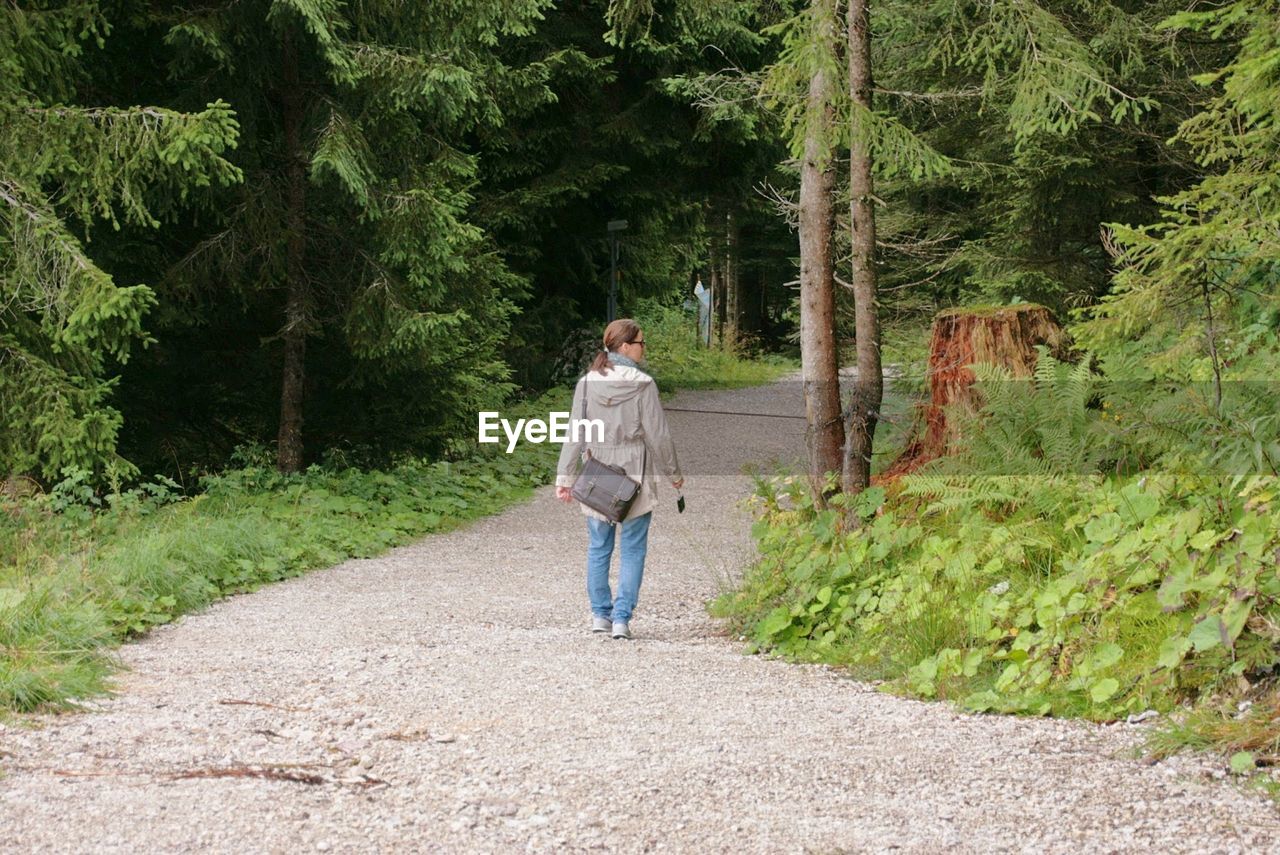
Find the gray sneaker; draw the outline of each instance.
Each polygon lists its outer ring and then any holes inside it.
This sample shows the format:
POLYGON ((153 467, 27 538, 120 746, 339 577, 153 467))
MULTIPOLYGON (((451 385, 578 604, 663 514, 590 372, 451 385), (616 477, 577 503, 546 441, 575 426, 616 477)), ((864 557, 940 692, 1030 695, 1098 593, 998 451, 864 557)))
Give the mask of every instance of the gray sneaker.
POLYGON ((629 628, 629 622, 615 622, 612 623, 612 639, 625 639, 630 640, 632 637, 629 628))
POLYGON ((605 633, 610 632, 612 625, 611 619, 606 617, 593 616, 592 623, 592 633, 605 633))

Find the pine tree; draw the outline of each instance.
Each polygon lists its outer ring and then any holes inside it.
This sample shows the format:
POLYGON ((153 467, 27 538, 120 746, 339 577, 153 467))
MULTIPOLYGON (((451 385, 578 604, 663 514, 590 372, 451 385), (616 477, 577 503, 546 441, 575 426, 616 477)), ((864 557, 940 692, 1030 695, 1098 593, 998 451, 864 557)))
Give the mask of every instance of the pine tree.
POLYGON ((950 164, 889 114, 871 109, 871 35, 867 8, 856 3, 845 6, 847 22, 842 26, 835 0, 813 0, 793 18, 773 29, 786 45, 768 75, 765 91, 770 103, 779 108, 792 143, 792 155, 802 160, 800 209, 802 350, 810 437, 810 476, 816 492, 828 471, 840 471, 843 488, 855 492, 868 484, 871 449, 880 395, 878 316, 874 267, 875 239, 872 170, 891 175, 904 172, 918 177, 946 172, 950 164), (835 340, 834 252, 833 227, 835 192, 834 158, 841 147, 848 147, 854 183, 850 188, 851 236, 859 335, 859 368, 864 372, 850 406, 848 426, 841 421, 835 340))
POLYGON ((872 37, 870 4, 865 0, 848 0, 846 29, 850 115, 850 207, 851 289, 854 302, 856 334, 856 375, 846 412, 846 434, 842 471, 842 490, 850 495, 870 487, 873 441, 883 397, 876 246, 872 136, 863 130, 872 114, 872 37))
POLYGON ((1280 83, 1274 71, 1280 48, 1280 4, 1258 0, 1240 0, 1212 10, 1181 12, 1163 22, 1166 29, 1197 32, 1236 45, 1235 55, 1216 70, 1197 76, 1196 82, 1214 90, 1205 108, 1181 124, 1174 142, 1189 148, 1203 173, 1201 179, 1177 193, 1160 197, 1162 220, 1150 225, 1112 224, 1117 259, 1121 267, 1111 294, 1090 310, 1075 331, 1084 345, 1113 354, 1124 351, 1123 343, 1140 339, 1145 371, 1177 376, 1188 352, 1209 360, 1220 403, 1222 364, 1216 350, 1231 310, 1247 299, 1256 306, 1274 305, 1280 268, 1280 157, 1280 83))
POLYGON ((0 238, 0 471, 37 472, 50 480, 69 467, 118 478, 133 474, 135 468, 116 453, 121 414, 110 403, 115 367, 127 361, 134 346, 149 342, 143 319, 157 298, 145 284, 121 285, 94 258, 87 238, 105 224, 155 227, 172 218, 191 195, 210 185, 235 183, 241 175, 223 156, 237 141, 238 125, 228 104, 216 99, 203 110, 187 113, 153 107, 88 106, 77 102, 87 52, 101 48, 113 28, 100 2, 10 4, 0 16, 0 238))
MULTIPOLYGON (((841 448, 845 441, 844 428, 840 416, 839 359, 835 335, 833 250, 835 162, 834 146, 836 93, 840 77, 833 64, 837 29, 834 1, 815 2, 809 11, 812 28, 806 39, 797 43, 790 57, 798 63, 807 48, 813 58, 807 72, 808 88, 804 103, 799 206, 801 351, 807 423, 807 441, 811 487, 816 498, 824 495, 826 473, 840 469, 841 448)), ((790 60, 785 51, 779 65, 790 60)))
POLYGON ((907 176, 880 183, 885 290, 917 297, 925 306, 975 300, 1004 303, 1019 298, 1062 309, 1091 302, 1108 289, 1111 270, 1098 227, 1108 220, 1149 223, 1158 212, 1150 197, 1182 186, 1195 170, 1193 161, 1164 142, 1205 97, 1187 79, 1195 67, 1214 66, 1219 46, 1172 39, 1155 25, 1183 4, 1160 2, 1131 5, 1001 2, 985 4, 886 4, 877 7, 877 99, 932 145, 952 158, 954 170, 935 178, 907 176))
POLYGON ((511 68, 497 58, 500 41, 527 36, 549 0, 423 3, 262 0, 213 9, 194 3, 156 5, 156 16, 167 25, 166 41, 175 49, 174 73, 191 91, 226 93, 246 126, 243 192, 222 206, 220 226, 180 265, 176 279, 213 292, 212 284, 225 281, 256 305, 276 306, 280 386, 277 461, 282 472, 296 471, 304 462, 304 418, 310 399, 328 423, 341 419, 346 429, 330 436, 360 437, 383 447, 432 450, 470 427, 476 408, 499 401, 510 387, 500 354, 523 283, 504 265, 481 227, 470 219, 478 166, 466 147, 472 135, 501 126, 506 101, 548 99, 545 64, 511 68))

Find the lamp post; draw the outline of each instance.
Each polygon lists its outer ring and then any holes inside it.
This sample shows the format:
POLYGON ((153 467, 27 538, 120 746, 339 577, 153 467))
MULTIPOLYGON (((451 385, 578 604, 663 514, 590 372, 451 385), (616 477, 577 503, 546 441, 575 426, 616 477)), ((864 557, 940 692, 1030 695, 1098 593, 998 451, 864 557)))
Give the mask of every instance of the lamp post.
POLYGON ((627 229, 629 223, 625 220, 614 220, 608 222, 606 227, 609 240, 611 264, 607 309, 607 322, 611 322, 618 317, 618 282, 617 263, 619 256, 619 233, 627 229))

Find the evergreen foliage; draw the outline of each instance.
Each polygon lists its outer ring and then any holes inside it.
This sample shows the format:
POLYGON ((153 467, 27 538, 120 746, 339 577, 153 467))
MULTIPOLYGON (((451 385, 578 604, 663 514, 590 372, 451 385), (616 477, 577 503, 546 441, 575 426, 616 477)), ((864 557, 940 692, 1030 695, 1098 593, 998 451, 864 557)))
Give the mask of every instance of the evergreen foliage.
POLYGON ((712 118, 690 106, 695 82, 714 69, 758 66, 769 44, 756 31, 751 2, 722 3, 713 9, 679 3, 662 16, 639 15, 645 26, 611 36, 600 28, 607 11, 620 5, 597 1, 557 8, 529 39, 508 49, 512 63, 540 56, 554 58, 555 68, 547 82, 555 99, 517 107, 513 120, 482 135, 481 184, 477 208, 512 265, 533 284, 513 327, 516 379, 531 388, 555 380, 544 357, 568 340, 598 338, 609 266, 605 223, 625 219, 620 258, 623 314, 634 314, 638 300, 690 294, 695 269, 709 286, 708 268, 728 210, 736 215, 743 228, 742 274, 755 284, 763 274, 772 303, 785 305, 790 299, 781 284, 792 277, 790 235, 753 188, 763 176, 771 175, 783 153, 775 136, 761 132, 759 111, 737 105, 712 118))
MULTIPOLYGON (((808 124, 802 82, 819 65, 844 78, 837 42, 834 4, 721 0, 391 4, 263 1, 216 10, 193 4, 25 3, 5 14, 3 29, 4 178, 5 394, 7 468, 55 478, 66 464, 129 471, 115 450, 151 469, 217 468, 237 443, 270 439, 280 418, 282 362, 290 341, 305 341, 304 435, 309 455, 336 446, 371 460, 446 449, 480 403, 556 381, 566 354, 598 326, 609 257, 602 224, 627 219, 622 256, 624 308, 640 296, 670 297, 726 250, 725 215, 741 227, 739 275, 750 282, 756 329, 767 335, 787 330, 794 265, 787 228, 797 178, 784 161, 808 124), (289 156, 283 114, 297 95, 299 157, 289 156), (293 96, 282 75, 285 36, 294 40, 298 77, 293 96), (290 283, 299 284, 294 318, 286 317, 290 283), (301 197, 302 220, 290 226, 289 211, 301 197), (302 158, 301 189, 289 169, 302 158)), ((1122 268, 1115 287, 1076 331, 1109 379, 1136 367, 1170 383, 1219 379, 1212 415, 1222 419, 1244 364, 1256 364, 1274 332, 1273 141, 1272 5, 1244 0, 1217 9, 1030 3, 882 5, 875 10, 876 111, 864 115, 842 99, 828 144, 833 154, 862 133, 875 148, 881 299, 889 316, 965 299, 1038 299, 1057 306, 1089 304, 1108 289, 1111 264, 1122 268)), ((1253 395, 1246 405, 1256 456, 1268 454, 1267 425, 1253 395)), ((1153 411, 1111 390, 1117 410, 1153 411)))
POLYGON ((1157 216, 1151 196, 1175 187, 1195 169, 1189 160, 1163 142, 1203 99, 1188 79, 1193 70, 1222 56, 1216 43, 1192 45, 1170 39, 1156 25, 1178 6, 1164 2, 1122 7, 1110 4, 998 3, 983 4, 892 4, 878 11, 882 23, 878 82, 885 100, 918 135, 952 162, 949 174, 880 184, 885 201, 886 288, 941 302, 1030 300, 1056 308, 1082 305, 1106 291, 1110 273, 1098 224, 1112 218, 1143 224, 1157 216))
POLYGON ((870 111, 849 101, 846 69, 841 52, 841 24, 834 1, 802 5, 797 14, 765 30, 780 39, 782 45, 778 58, 765 72, 761 86, 761 95, 766 105, 779 111, 783 127, 788 135, 792 158, 803 156, 804 142, 812 133, 819 134, 825 151, 831 156, 850 145, 854 133, 871 145, 876 173, 887 178, 904 175, 917 179, 936 177, 952 171, 949 161, 893 115, 885 111, 870 111), (833 88, 842 95, 836 99, 836 121, 828 127, 805 97, 809 80, 819 68, 837 82, 833 88))
POLYGON ((85 53, 99 47, 111 27, 99 2, 11 4, 0 17, 0 266, 0 468, 10 472, 32 471, 51 478, 68 466, 110 472, 119 478, 137 471, 115 452, 122 415, 110 402, 116 367, 128 360, 134 347, 149 342, 143 319, 156 302, 155 292, 145 284, 122 285, 90 255, 87 240, 104 222, 118 230, 123 223, 154 228, 172 220, 194 190, 238 181, 241 173, 224 157, 237 140, 238 125, 227 103, 214 98, 205 109, 186 113, 155 107, 101 107, 77 103, 77 86, 84 78, 85 53))
POLYGON ((1110 353, 1135 352, 1123 343, 1142 338, 1145 367, 1160 375, 1202 380, 1215 366, 1190 366, 1186 358, 1191 352, 1207 358, 1215 338, 1231 328, 1261 323, 1274 329, 1280 256, 1275 224, 1280 221, 1280 174, 1276 168, 1276 153, 1280 146, 1276 115, 1280 99, 1280 82, 1274 70, 1280 37, 1276 22, 1280 8, 1273 3, 1244 0, 1210 10, 1181 12, 1163 21, 1164 29, 1203 32, 1216 40, 1233 36, 1240 42, 1235 57, 1218 69, 1195 76, 1194 81, 1215 91, 1203 109, 1182 122, 1172 142, 1189 150, 1202 173, 1198 181, 1179 192, 1159 197, 1161 221, 1147 225, 1112 224, 1119 272, 1112 292, 1087 312, 1077 331, 1084 345, 1110 353), (1219 327, 1214 330, 1214 312, 1219 314, 1219 327))
MULTIPOLYGON (((168 281, 175 298, 189 294, 196 315, 168 330, 179 342, 197 332, 192 326, 231 287, 258 318, 250 327, 258 338, 289 340, 300 328, 308 340, 304 416, 319 448, 343 442, 377 447, 381 453, 439 449, 470 426, 477 408, 496 405, 510 389, 501 351, 515 303, 525 288, 471 214, 478 171, 477 158, 465 148, 470 135, 502 125, 506 104, 549 100, 547 62, 508 66, 496 54, 500 41, 528 36, 547 4, 541 0, 516 3, 351 4, 284 2, 241 4, 210 14, 203 6, 169 6, 162 19, 172 72, 186 93, 233 92, 246 129, 243 192, 220 200, 214 227, 174 269, 168 281), (282 79, 280 69, 292 61, 297 81, 282 79), (298 157, 304 161, 305 175, 291 171, 298 157)), ((212 402, 225 411, 245 384, 265 387, 250 400, 266 399, 279 374, 281 354, 272 346, 264 364, 275 369, 255 376, 210 377, 219 390, 212 402)), ((207 341, 202 347, 226 348, 226 341, 207 341)), ((239 348, 255 347, 253 339, 232 343, 239 348)))

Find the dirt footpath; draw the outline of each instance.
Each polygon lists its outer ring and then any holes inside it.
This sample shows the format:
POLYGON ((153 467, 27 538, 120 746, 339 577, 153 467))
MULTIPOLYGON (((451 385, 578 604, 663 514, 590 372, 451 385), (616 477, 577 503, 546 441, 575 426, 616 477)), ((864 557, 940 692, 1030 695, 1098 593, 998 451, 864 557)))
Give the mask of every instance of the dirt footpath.
MULTIPOLYGON (((0 726, 0 852, 266 851, 399 852, 620 851, 750 852, 930 851, 1280 851, 1280 815, 1268 800, 1214 777, 1215 764, 1192 756, 1150 765, 1128 758, 1140 728, 958 714, 951 707, 893 698, 819 668, 750 657, 706 615, 702 604, 750 559, 749 517, 736 505, 750 490, 741 462, 796 455, 803 444, 801 420, 670 412, 687 480, 688 513, 677 515, 668 490, 654 519, 645 581, 630 643, 591 635, 585 586, 585 525, 578 511, 555 502, 551 487, 502 514, 369 560, 353 561, 216 605, 124 648, 120 694, 89 713, 0 726)), ((764 413, 801 413, 795 383, 757 389, 680 395, 671 407, 764 413)))

